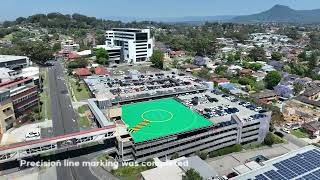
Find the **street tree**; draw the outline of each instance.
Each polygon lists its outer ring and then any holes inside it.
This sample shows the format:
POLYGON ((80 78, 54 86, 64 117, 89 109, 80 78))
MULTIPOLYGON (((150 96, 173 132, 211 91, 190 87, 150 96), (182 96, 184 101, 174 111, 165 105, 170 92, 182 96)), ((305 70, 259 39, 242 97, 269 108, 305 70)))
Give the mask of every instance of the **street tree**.
POLYGON ((266 88, 271 89, 275 88, 274 87, 278 85, 281 80, 281 76, 279 72, 275 71, 270 71, 266 76, 264 80, 266 87, 266 88))
POLYGON ((161 69, 163 69, 164 59, 164 55, 162 51, 158 50, 154 50, 153 55, 151 57, 151 61, 154 67, 161 69))
POLYGON ((182 176, 182 180, 202 180, 202 178, 199 173, 192 168, 188 170, 187 170, 185 174, 185 175, 182 176))
POLYGON ((108 51, 102 48, 100 48, 95 51, 96 55, 96 62, 99 64, 104 65, 108 64, 109 56, 108 51))

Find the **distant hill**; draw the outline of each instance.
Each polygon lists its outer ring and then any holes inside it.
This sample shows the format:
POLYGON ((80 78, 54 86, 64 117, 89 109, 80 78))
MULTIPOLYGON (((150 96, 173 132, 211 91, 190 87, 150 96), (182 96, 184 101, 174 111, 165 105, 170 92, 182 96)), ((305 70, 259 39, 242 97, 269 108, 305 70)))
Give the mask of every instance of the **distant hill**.
POLYGON ((169 23, 200 23, 208 21, 209 22, 224 21, 228 21, 235 17, 236 16, 228 15, 223 15, 221 16, 194 16, 176 17, 162 17, 156 18, 158 17, 152 18, 148 18, 122 17, 105 17, 105 19, 115 20, 119 20, 124 22, 141 21, 151 21, 169 23))
POLYGON ((275 5, 275 6, 268 10, 257 14, 238 16, 232 19, 231 21, 234 22, 245 23, 266 22, 271 22, 292 23, 320 23, 320 9, 308 10, 296 10, 289 8, 291 7, 280 5, 275 5))

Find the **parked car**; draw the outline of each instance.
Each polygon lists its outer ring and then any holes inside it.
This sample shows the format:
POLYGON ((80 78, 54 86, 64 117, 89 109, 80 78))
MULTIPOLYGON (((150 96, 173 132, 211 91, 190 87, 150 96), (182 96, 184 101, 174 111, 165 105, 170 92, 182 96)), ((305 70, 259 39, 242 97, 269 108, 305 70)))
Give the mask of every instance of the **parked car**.
POLYGON ((40 137, 40 132, 30 132, 25 135, 26 139, 31 138, 40 137))
POLYGON ((257 112, 261 111, 262 109, 262 107, 256 107, 255 110, 257 112))
POLYGON ((308 138, 313 139, 315 139, 319 136, 313 135, 312 135, 308 138))
POLYGON ((282 132, 276 131, 274 134, 282 138, 284 137, 284 134, 280 133, 282 132))
POLYGON ((282 131, 288 134, 290 134, 290 129, 284 127, 280 129, 282 130, 282 131))

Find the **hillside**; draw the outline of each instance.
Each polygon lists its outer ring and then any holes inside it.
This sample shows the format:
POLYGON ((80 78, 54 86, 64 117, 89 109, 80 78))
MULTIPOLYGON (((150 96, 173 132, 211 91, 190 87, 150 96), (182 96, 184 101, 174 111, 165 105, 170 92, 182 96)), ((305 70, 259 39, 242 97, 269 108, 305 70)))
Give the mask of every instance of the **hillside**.
POLYGON ((232 21, 235 22, 247 23, 264 22, 272 22, 293 23, 320 23, 320 9, 310 10, 296 10, 289 8, 291 7, 280 5, 275 5, 275 6, 268 10, 257 14, 248 15, 235 17, 232 21))

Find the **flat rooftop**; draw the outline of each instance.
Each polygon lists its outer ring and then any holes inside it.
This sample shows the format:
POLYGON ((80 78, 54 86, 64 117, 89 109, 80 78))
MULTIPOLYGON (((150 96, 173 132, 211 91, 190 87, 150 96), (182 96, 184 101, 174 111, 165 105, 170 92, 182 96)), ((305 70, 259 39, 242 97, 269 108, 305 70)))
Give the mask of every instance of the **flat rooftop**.
POLYGON ((127 105, 122 106, 122 119, 124 123, 128 125, 129 132, 135 142, 141 142, 158 138, 170 135, 204 127, 213 125, 214 123, 206 119, 197 113, 184 106, 184 105, 171 98, 166 98, 168 99, 164 99, 133 104, 127 105))
POLYGON ((27 58, 26 56, 20 56, 6 55, 0 55, 0 62, 6 62, 18 60, 24 59, 28 59, 27 58))
MULTIPOLYGON (((220 106, 224 106, 228 105, 228 106, 237 108, 240 111, 236 113, 233 113, 238 116, 240 118, 241 122, 243 118, 247 118, 258 113, 253 110, 251 110, 238 104, 241 100, 236 102, 232 102, 221 96, 223 95, 218 95, 214 94, 209 91, 205 91, 207 92, 194 94, 185 95, 181 96, 183 95, 178 96, 178 98, 184 101, 189 100, 194 97, 200 97, 200 99, 207 99, 202 96, 208 95, 211 97, 215 98, 219 101, 217 102, 200 103, 196 106, 192 105, 193 110, 194 109, 199 110, 203 110, 206 108, 211 108, 220 106)), ((216 123, 228 121, 231 119, 232 114, 229 114, 225 116, 215 117, 210 118, 210 120, 216 123)))
POLYGON ((173 94, 181 92, 195 91, 204 90, 208 88, 195 78, 185 75, 181 76, 173 74, 167 72, 159 73, 153 73, 143 74, 139 72, 135 75, 109 76, 90 76, 84 79, 90 90, 95 97, 99 99, 103 99, 107 98, 114 99, 131 100, 143 98, 163 95, 168 94, 173 94))
POLYGON ((265 165, 257 169, 236 177, 232 179, 240 180, 245 179, 251 179, 253 178, 258 180, 279 179, 285 179, 283 180, 290 179, 319 179, 320 175, 320 149, 314 146, 310 145, 297 150, 293 151, 281 156, 264 162, 265 165))

